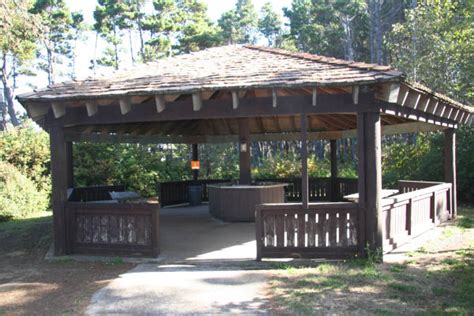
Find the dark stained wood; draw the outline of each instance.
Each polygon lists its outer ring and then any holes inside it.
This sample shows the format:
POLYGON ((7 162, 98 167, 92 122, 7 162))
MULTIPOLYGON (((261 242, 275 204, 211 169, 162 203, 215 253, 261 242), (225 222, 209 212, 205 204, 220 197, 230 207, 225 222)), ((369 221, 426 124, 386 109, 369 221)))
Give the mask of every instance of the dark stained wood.
POLYGON ((380 113, 367 112, 363 114, 365 117, 365 164, 365 197, 367 213, 366 218, 366 239, 369 246, 374 250, 383 248, 383 225, 381 207, 382 174, 381 165, 381 134, 380 113))
POLYGON ((309 204, 306 209, 302 204, 288 203, 266 204, 258 205, 256 209, 257 236, 257 257, 261 259, 262 257, 311 258, 350 258, 359 253, 358 242, 353 237, 357 230, 358 205, 354 203, 327 203, 309 204), (341 232, 341 220, 346 224, 348 215, 351 219, 348 229, 353 233, 349 236, 341 232), (274 239, 274 228, 277 236, 276 243, 268 243, 268 234, 274 239), (278 236, 287 234, 285 242, 278 242, 278 236), (281 225, 277 224, 282 220, 284 221, 282 234, 281 225), (260 227, 264 227, 270 234, 263 231, 260 227), (265 239, 267 242, 259 242, 265 239))
POLYGON ((335 140, 330 140, 330 154, 331 174, 331 178, 330 197, 331 201, 336 201, 337 184, 336 179, 338 175, 337 158, 337 141, 335 140))
POLYGON ((71 142, 66 142, 66 158, 67 168, 66 166, 67 172, 67 187, 70 188, 74 187, 74 173, 73 154, 73 143, 71 142))
POLYGON ((452 208, 451 209, 451 214, 454 219, 457 215, 457 192, 456 161, 456 134, 454 129, 446 129, 444 135, 445 139, 444 144, 444 171, 445 181, 452 184, 452 194, 450 203, 452 208))
POLYGON ((247 119, 241 119, 239 122, 239 167, 240 173, 239 184, 251 184, 251 170, 250 147, 250 140, 249 123, 247 119))
POLYGON ((327 113, 352 113, 371 108, 365 104, 371 104, 372 97, 371 93, 360 94, 360 104, 354 106, 350 94, 326 94, 318 96, 318 106, 313 107, 311 103, 312 96, 291 96, 279 97, 278 107, 272 108, 272 97, 250 98, 240 99, 238 109, 232 110, 232 100, 203 100, 203 108, 199 111, 193 111, 191 100, 176 101, 168 104, 166 110, 158 114, 154 100, 134 105, 126 115, 122 115, 118 106, 103 106, 96 115, 89 117, 85 107, 69 108, 65 115, 56 119, 51 111, 46 117, 45 126, 60 125, 68 126, 97 124, 101 125, 108 124, 155 122, 183 120, 255 117, 268 117, 284 115, 291 115, 304 112, 308 114, 327 113))
POLYGON ((307 139, 307 132, 308 118, 306 114, 301 114, 301 145, 302 177, 302 203, 304 208, 307 208, 309 201, 308 178, 308 162, 307 139))
POLYGON ((69 239, 71 242, 71 253, 86 254, 142 256, 156 257, 159 253, 159 205, 146 203, 115 203, 111 204, 101 203, 88 203, 68 202, 65 207, 68 212, 70 220, 69 239))
POLYGON ((55 126, 50 129, 51 168, 52 180, 52 197, 53 219, 54 249, 55 256, 58 256, 68 254, 72 251, 68 246, 70 245, 67 234, 67 227, 68 219, 64 206, 67 199, 67 186, 68 182, 67 173, 67 155, 66 144, 64 137, 63 128, 55 126))
POLYGON ((363 113, 358 113, 357 118, 357 139, 358 167, 358 188, 359 198, 358 202, 359 208, 359 247, 360 245, 359 252, 361 253, 365 253, 366 235, 366 212, 367 206, 366 199, 367 201, 366 184, 366 160, 365 156, 366 152, 365 131, 365 125, 366 115, 363 113))

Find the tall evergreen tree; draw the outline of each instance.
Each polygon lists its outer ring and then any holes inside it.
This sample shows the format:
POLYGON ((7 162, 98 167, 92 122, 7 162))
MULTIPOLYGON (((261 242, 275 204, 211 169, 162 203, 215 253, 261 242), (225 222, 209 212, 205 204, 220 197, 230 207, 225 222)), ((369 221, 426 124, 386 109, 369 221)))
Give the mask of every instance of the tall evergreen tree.
POLYGON ((48 76, 48 83, 51 84, 55 83, 58 73, 58 65, 64 64, 66 60, 71 60, 74 54, 73 47, 73 43, 80 35, 81 25, 83 21, 82 15, 75 12, 71 12, 63 0, 36 0, 31 12, 40 15, 45 30, 42 39, 45 55, 40 51, 40 57, 46 61, 39 63, 40 69, 44 70, 48 76))
POLYGON ((229 44, 234 44, 255 43, 257 39, 258 15, 253 4, 252 0, 237 0, 235 8, 224 13, 219 20, 218 23, 222 31, 222 36, 225 42, 229 44))
POLYGON ((4 0, 0 6, 0 46, 0 53, 1 63, 0 76, 2 83, 5 102, 0 102, 1 121, 0 122, 0 130, 5 130, 7 126, 7 112, 11 123, 15 126, 19 124, 14 107, 13 98, 13 82, 20 66, 29 60, 33 59, 36 47, 36 43, 41 33, 41 23, 37 17, 29 12, 30 8, 30 2, 25 0, 4 0))
POLYGON ((258 21, 258 28, 259 30, 267 40, 269 46, 275 46, 282 35, 282 26, 283 24, 281 16, 274 11, 271 2, 266 2, 262 8, 260 13, 260 17, 258 21))

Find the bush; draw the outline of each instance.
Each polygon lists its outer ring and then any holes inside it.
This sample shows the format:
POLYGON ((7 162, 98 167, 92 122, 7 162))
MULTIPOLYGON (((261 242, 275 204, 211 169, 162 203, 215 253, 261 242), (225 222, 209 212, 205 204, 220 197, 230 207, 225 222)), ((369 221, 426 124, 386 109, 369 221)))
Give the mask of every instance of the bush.
POLYGON ((14 166, 8 163, 0 162, 0 221, 3 221, 13 219, 24 218, 36 212, 45 211, 48 206, 48 196, 37 189, 37 188, 34 182, 24 175, 14 166))

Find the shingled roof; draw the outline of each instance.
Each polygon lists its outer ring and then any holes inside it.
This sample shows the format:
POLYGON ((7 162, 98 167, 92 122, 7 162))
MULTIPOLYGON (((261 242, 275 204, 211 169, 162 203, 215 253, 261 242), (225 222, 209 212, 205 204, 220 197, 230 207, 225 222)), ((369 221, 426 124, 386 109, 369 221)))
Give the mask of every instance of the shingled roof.
POLYGON ((309 86, 342 86, 392 81, 399 79, 403 74, 386 66, 353 62, 304 53, 296 53, 283 50, 251 46, 242 46, 232 45, 207 49, 194 53, 172 57, 134 67, 134 69, 119 71, 108 77, 99 77, 78 81, 71 81, 53 85, 18 97, 19 101, 48 101, 71 100, 130 95, 140 95, 174 93, 190 93, 203 90, 224 90, 262 88, 287 88, 309 86))

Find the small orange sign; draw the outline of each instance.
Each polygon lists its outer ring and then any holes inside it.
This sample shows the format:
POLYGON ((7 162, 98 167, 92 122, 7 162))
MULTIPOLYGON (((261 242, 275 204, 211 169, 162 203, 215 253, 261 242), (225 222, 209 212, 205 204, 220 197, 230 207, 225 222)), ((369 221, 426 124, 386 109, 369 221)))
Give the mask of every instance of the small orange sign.
POLYGON ((191 163, 191 169, 194 170, 199 170, 200 168, 200 161, 198 160, 192 160, 191 163))

